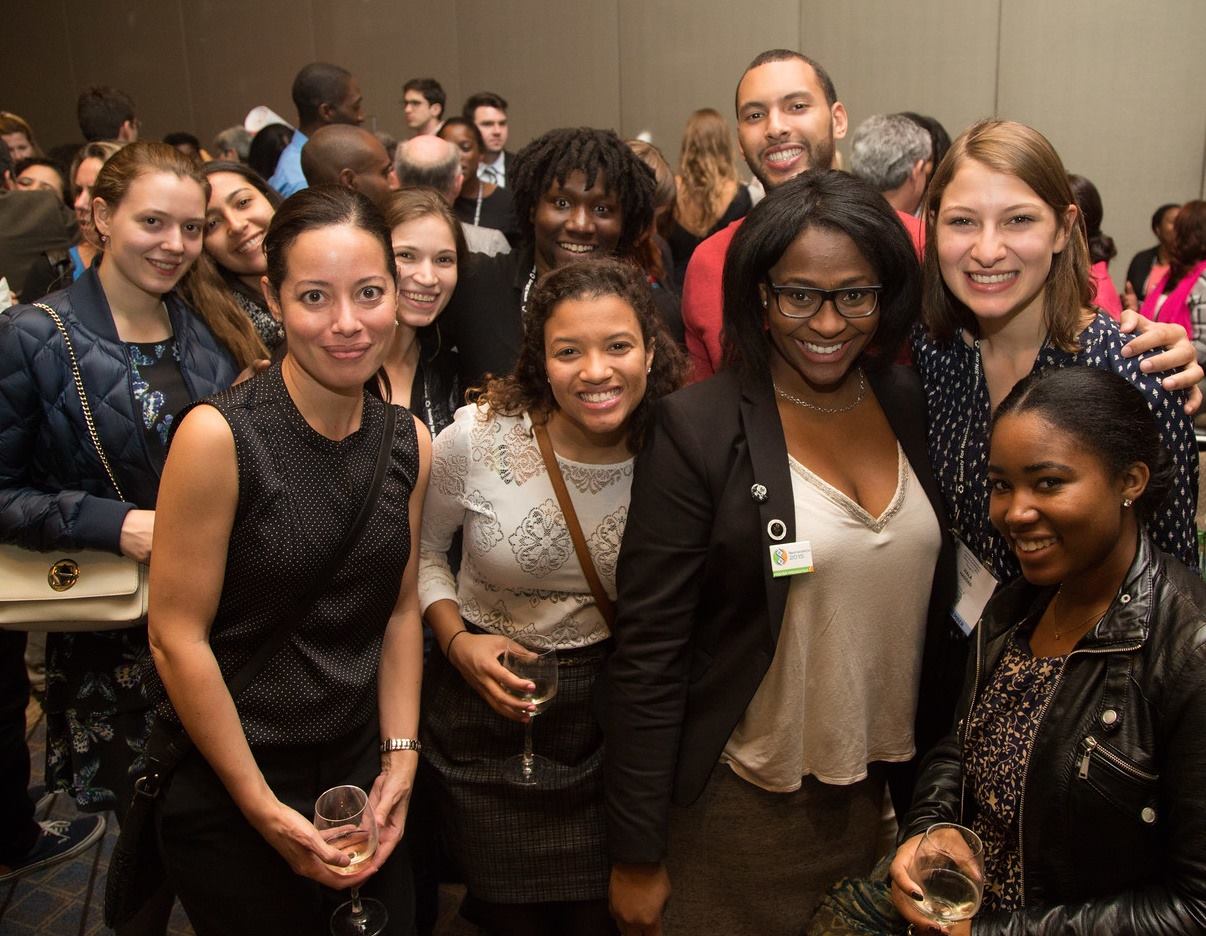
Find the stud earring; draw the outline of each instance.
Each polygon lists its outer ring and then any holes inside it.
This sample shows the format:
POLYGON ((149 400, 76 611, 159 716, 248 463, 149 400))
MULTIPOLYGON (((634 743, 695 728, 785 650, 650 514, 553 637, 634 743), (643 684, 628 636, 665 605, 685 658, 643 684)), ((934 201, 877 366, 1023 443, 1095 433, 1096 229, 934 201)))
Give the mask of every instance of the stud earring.
POLYGON ((1122 504, 1123 508, 1129 508, 1133 505, 1133 500, 1128 497, 1123 499, 1122 504))

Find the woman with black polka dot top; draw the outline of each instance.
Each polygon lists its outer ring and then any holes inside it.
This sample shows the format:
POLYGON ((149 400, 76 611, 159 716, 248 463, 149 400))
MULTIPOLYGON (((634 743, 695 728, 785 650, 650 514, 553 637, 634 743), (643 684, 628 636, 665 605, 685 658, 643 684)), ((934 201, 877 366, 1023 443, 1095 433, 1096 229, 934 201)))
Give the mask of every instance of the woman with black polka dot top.
POLYGON ((160 490, 150 613, 151 646, 165 693, 156 714, 184 726, 195 747, 173 772, 158 807, 165 866, 197 934, 327 933, 332 910, 348 887, 360 887, 388 905, 389 933, 413 933, 413 881, 402 837, 416 765, 422 648, 417 586, 417 537, 430 457, 430 438, 423 424, 399 407, 380 495, 360 534, 344 552, 340 543, 364 504, 389 422, 377 378, 399 321, 397 275, 388 225, 366 198, 342 187, 318 186, 296 194, 276 212, 264 241, 269 265, 262 283, 267 305, 284 326, 288 350, 280 364, 188 410, 174 438, 160 490), (347 856, 320 837, 312 822, 315 800, 324 790, 347 783, 367 789, 379 832, 379 847, 354 873, 347 856), (226 683, 288 615, 297 614, 284 643, 234 701, 226 683), (333 566, 331 580, 307 608, 292 607, 333 566))

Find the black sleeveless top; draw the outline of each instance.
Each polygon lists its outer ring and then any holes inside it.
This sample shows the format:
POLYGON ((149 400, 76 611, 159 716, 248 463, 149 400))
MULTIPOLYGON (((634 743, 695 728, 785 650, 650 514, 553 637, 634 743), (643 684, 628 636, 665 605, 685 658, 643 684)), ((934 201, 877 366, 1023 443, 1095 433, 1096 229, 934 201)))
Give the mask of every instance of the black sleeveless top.
MULTIPOLYGON (((235 442, 238 471, 238 502, 229 544, 223 588, 209 637, 225 680, 230 681, 312 579, 319 574, 359 510, 370 485, 384 427, 384 403, 366 392, 360 429, 342 441, 332 441, 312 429, 290 399, 278 363, 252 379, 199 402, 214 406, 229 423, 235 442)), ((295 622, 288 640, 235 702, 250 746, 312 744, 335 740, 377 716, 377 669, 384 630, 398 597, 402 574, 411 555, 408 501, 420 471, 414 419, 400 407, 390 464, 378 502, 356 546, 343 558, 331 583, 304 618, 295 622)))

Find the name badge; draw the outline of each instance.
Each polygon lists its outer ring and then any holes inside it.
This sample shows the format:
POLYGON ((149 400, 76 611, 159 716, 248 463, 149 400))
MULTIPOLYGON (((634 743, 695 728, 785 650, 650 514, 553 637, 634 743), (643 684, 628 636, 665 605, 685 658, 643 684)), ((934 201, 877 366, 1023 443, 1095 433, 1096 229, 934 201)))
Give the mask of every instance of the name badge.
POLYGON ((814 572, 814 567, 810 541, 797 541, 790 543, 779 543, 769 547, 771 566, 773 578, 814 572))
POLYGON ((998 583, 991 571, 983 565, 961 538, 956 535, 957 570, 956 601, 951 614, 966 636, 972 633, 998 583))

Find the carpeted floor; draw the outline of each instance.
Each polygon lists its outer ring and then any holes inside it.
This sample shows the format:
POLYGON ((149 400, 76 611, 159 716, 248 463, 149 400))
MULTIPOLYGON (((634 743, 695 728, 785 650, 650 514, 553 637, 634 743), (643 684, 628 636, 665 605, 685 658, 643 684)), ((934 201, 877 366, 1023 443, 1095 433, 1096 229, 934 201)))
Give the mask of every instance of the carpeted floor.
MULTIPOLYGON (((78 936, 113 933, 103 922, 103 891, 109 856, 117 837, 117 827, 110 814, 105 836, 98 844, 72 859, 42 871, 0 885, 0 936, 78 936)), ((460 919, 456 912, 464 888, 443 887, 440 896, 441 919, 434 932, 439 936, 472 936, 480 931, 460 919)), ((41 709, 35 699, 27 711, 28 738, 34 777, 40 780, 45 754, 45 726, 41 709)), ((64 795, 55 796, 46 815, 38 815, 39 819, 73 817, 77 815, 73 803, 64 795)), ((193 936, 193 931, 178 903, 169 924, 168 936, 193 936)))

